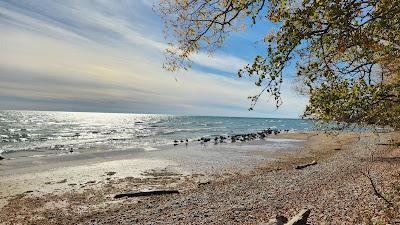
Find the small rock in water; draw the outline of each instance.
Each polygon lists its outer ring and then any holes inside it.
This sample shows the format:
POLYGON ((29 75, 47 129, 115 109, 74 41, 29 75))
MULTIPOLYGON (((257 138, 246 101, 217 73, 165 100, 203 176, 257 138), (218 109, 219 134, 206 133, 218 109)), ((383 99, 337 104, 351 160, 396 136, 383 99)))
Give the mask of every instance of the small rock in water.
POLYGON ((1 156, 0 155, 0 160, 4 160, 5 158, 1 156))

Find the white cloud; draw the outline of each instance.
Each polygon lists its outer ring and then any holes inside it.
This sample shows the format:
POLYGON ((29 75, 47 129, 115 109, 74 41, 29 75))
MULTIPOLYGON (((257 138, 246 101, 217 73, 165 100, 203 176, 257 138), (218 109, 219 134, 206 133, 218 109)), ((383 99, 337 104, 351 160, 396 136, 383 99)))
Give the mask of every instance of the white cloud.
POLYGON ((211 55, 201 52, 201 53, 194 55, 192 59, 194 63, 207 67, 221 71, 235 73, 237 73, 239 69, 243 68, 244 66, 248 64, 245 60, 231 55, 222 54, 220 53, 212 55, 211 55))
MULTIPOLYGON (((118 14, 107 15, 103 12, 93 10, 96 8, 83 1, 76 1, 71 4, 66 1, 63 9, 49 1, 50 8, 57 8, 56 15, 43 11, 48 17, 25 13, 28 9, 20 10, 0 4, 0 15, 8 17, 7 21, 0 18, 0 26, 2 33, 0 40, 0 97, 15 97, 47 102, 51 101, 52 105, 42 106, 53 109, 58 104, 68 101, 68 107, 83 108, 82 102, 90 102, 98 106, 97 110, 112 111, 109 107, 116 105, 126 111, 143 111, 163 113, 250 116, 265 116, 282 115, 286 117, 292 117, 301 113, 304 100, 289 91, 285 99, 287 103, 277 113, 271 103, 260 103, 256 113, 247 111, 250 102, 245 98, 258 90, 249 82, 198 71, 190 71, 180 75, 168 73, 161 68, 163 58, 161 53, 167 46, 156 36, 160 34, 159 27, 143 30, 143 25, 135 27, 135 23, 145 23, 146 18, 141 21, 130 21, 125 19, 131 15, 124 15, 125 10, 135 15, 137 9, 125 9, 121 6, 110 5, 113 1, 98 2, 109 8, 117 7, 118 14), (71 18, 68 22, 61 18, 71 18)), ((209 58, 204 52, 193 57, 194 63, 224 72, 235 72, 245 64, 245 60, 221 53, 209 58)))

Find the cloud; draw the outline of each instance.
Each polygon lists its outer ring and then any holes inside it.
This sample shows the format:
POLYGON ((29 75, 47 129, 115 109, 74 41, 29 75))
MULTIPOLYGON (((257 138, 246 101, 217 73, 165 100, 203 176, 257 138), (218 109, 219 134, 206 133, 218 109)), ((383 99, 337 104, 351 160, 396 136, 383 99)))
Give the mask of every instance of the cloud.
MULTIPOLYGON (((221 76, 215 73, 208 73, 201 69, 179 74, 168 73, 161 68, 163 57, 162 52, 166 46, 162 41, 161 30, 156 17, 147 15, 151 12, 150 7, 139 2, 122 1, 118 4, 114 1, 65 1, 61 2, 51 1, 30 1, 12 2, 2 1, 0 5, 0 28, 2 32, 0 39, 0 107, 5 108, 53 110, 64 110, 157 113, 209 115, 260 116, 271 116, 294 117, 301 113, 305 100, 292 93, 288 87, 286 101, 291 105, 276 111, 271 103, 261 102, 256 112, 247 112, 249 103, 246 97, 258 91, 251 82, 221 76)), ((235 72, 246 63, 245 59, 221 52, 210 58, 204 53, 197 54, 193 59, 196 64, 223 72, 235 72)))
POLYGON ((200 52, 192 57, 193 62, 202 66, 203 66, 221 71, 226 72, 234 73, 235 74, 237 73, 239 69, 243 68, 244 66, 248 64, 248 62, 241 58, 230 55, 219 53, 211 55, 207 54, 203 52, 200 52))

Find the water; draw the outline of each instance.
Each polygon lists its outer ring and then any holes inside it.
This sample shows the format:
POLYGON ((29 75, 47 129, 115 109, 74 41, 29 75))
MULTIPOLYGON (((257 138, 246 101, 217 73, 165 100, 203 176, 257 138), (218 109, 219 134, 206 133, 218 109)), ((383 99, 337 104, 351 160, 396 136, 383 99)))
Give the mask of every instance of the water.
POLYGON ((51 112, 29 111, 0 111, 0 154, 5 154, 13 152, 51 152, 60 153, 72 150, 86 151, 95 150, 115 150, 134 149, 153 150, 160 146, 170 144, 177 139, 184 139, 195 140, 201 137, 211 137, 217 135, 228 135, 254 132, 268 128, 296 131, 306 131, 312 129, 312 122, 307 120, 289 119, 247 118, 192 116, 179 116, 148 114, 89 113, 75 112, 51 112))

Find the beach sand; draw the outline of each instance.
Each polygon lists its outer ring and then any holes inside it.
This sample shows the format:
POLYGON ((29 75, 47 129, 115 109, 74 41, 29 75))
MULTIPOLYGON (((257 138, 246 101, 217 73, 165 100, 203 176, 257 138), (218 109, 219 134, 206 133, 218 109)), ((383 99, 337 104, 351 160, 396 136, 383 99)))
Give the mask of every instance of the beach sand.
POLYGON ((261 224, 278 215, 293 216, 302 208, 307 207, 311 209, 310 223, 315 224, 365 224, 370 220, 395 221, 399 208, 388 209, 385 202, 375 195, 369 181, 364 174, 368 171, 380 190, 391 198, 394 202, 398 201, 398 193, 393 193, 400 184, 400 149, 389 145, 376 145, 376 143, 386 144, 393 139, 399 143, 399 133, 351 133, 326 134, 319 132, 278 134, 274 140, 204 146, 200 145, 180 146, 166 150, 132 154, 128 151, 117 151, 74 154, 66 156, 57 156, 35 159, 29 158, 1 161, 0 183, 1 223, 9 224, 157 224, 261 224), (115 194, 136 191, 165 189, 181 191, 176 195, 114 199, 115 194), (293 169, 298 165, 316 160, 319 164, 300 170, 293 169))

